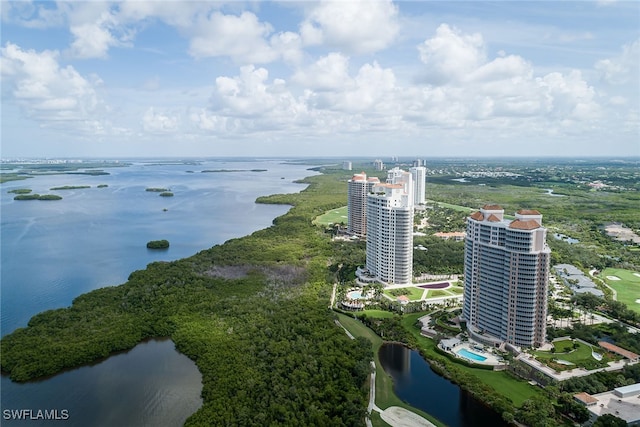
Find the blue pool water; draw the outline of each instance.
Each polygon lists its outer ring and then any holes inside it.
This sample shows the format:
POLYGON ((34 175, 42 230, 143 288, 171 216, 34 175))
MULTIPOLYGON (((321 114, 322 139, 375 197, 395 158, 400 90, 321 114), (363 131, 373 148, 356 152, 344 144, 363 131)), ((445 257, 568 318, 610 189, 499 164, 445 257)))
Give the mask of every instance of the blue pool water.
POLYGON ((461 349, 455 353, 459 355, 466 358, 481 362, 486 360, 487 358, 485 357, 469 351, 465 349, 461 349))
POLYGON ((352 291, 347 294, 347 296, 351 299, 361 299, 362 297, 361 291, 352 291))

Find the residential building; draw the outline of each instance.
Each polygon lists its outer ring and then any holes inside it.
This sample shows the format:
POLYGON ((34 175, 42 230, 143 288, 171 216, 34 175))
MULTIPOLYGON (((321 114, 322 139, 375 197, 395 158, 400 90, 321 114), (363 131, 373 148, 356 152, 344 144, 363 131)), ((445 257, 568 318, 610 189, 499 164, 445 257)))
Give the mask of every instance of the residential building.
POLYGON ((411 173, 401 169, 398 167, 394 167, 387 172, 387 176, 386 183, 391 184, 398 184, 402 185, 404 192, 413 200, 415 199, 414 194, 414 188, 413 177, 411 173))
POLYGON ((426 168, 423 166, 416 166, 409 169, 412 176, 413 187, 414 203, 415 205, 426 204, 426 168))
POLYGON ((580 270, 575 266, 568 264, 559 264, 552 267, 552 269, 556 271, 557 276, 561 279, 565 286, 572 290, 574 294, 590 293, 599 297, 603 297, 604 295, 603 291, 597 288, 597 285, 580 270))
POLYGON ((412 268, 413 260, 413 198, 411 194, 411 175, 403 171, 391 171, 387 179, 393 182, 375 184, 367 199, 366 226, 367 235, 366 254, 366 270, 380 282, 386 285, 393 284, 408 284, 412 282, 413 272, 412 268))
POLYGON ((376 171, 380 171, 384 170, 385 167, 383 161, 379 159, 375 159, 373 163, 374 168, 376 171))
POLYGON ((467 219, 467 234, 465 240, 464 292, 463 317, 467 324, 467 329, 475 339, 491 343, 506 342, 519 347, 539 347, 545 342, 546 332, 547 298, 550 250, 546 243, 546 229, 542 227, 542 215, 536 210, 520 210, 515 215, 515 220, 505 220, 502 207, 494 205, 486 205, 467 219))
POLYGON ((355 236, 362 237, 366 236, 366 219, 367 197, 372 189, 373 185, 381 183, 377 177, 367 177, 366 173, 362 172, 359 174, 354 174, 351 180, 348 181, 348 212, 347 231, 355 236))
POLYGON ((352 162, 350 161, 344 161, 343 164, 342 169, 345 170, 352 170, 352 162))

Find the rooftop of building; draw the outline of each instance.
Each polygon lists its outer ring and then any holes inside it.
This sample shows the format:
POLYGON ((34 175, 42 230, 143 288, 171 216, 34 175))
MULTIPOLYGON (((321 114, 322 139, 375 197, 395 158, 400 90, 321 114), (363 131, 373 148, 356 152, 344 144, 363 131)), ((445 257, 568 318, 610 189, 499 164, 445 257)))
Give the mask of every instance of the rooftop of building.
POLYGON ((470 215, 470 218, 475 220, 480 221, 484 220, 484 215, 479 211, 477 211, 470 215))
POLYGON ((608 351, 621 355, 626 358, 632 360, 637 360, 640 356, 637 354, 615 345, 604 341, 599 341, 597 344, 608 351))
POLYGON ((597 403, 587 407, 589 411, 598 416, 606 414, 610 414, 622 419, 630 424, 640 422, 640 395, 636 394, 625 397, 623 397, 616 393, 617 389, 616 390, 594 395, 592 396, 597 399, 597 403))
POLYGON ((530 209, 522 209, 517 211, 517 214, 524 215, 541 215, 539 211, 530 209))
POLYGON ((637 383, 629 385, 615 388, 614 392, 620 395, 628 394, 629 395, 640 395, 640 383, 637 383))
POLYGON ((580 401, 586 405, 590 405, 598 402, 598 399, 585 392, 581 392, 573 395, 574 398, 580 401))
POLYGON ((464 237, 466 236, 466 232, 438 232, 433 234, 435 235, 433 236, 446 238, 451 237, 464 237))
POLYGON ((487 204, 483 206, 482 209, 486 211, 490 211, 503 210, 503 208, 502 207, 498 205, 493 205, 487 204))
POLYGON ((541 226, 539 222, 535 220, 531 219, 529 220, 515 219, 509 224, 509 228, 513 229, 524 230, 533 230, 539 228, 541 226))

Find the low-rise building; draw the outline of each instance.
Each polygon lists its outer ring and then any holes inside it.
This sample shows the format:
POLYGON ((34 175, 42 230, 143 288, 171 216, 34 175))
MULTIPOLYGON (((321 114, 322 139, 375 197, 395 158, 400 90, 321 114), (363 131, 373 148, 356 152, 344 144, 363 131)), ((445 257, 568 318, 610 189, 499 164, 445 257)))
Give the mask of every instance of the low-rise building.
POLYGON ((632 385, 616 388, 614 390, 593 395, 585 393, 579 393, 573 396, 577 401, 585 405, 591 414, 591 418, 587 424, 590 425, 599 417, 606 414, 613 415, 626 421, 628 426, 640 426, 640 382, 632 385))
POLYGON ((597 288, 597 285, 586 276, 583 272, 573 265, 567 264, 560 264, 553 266, 553 268, 564 284, 566 286, 575 294, 586 293, 590 293, 599 297, 604 297, 604 292, 597 288))
POLYGON ((445 240, 464 241, 466 234, 465 232, 437 232, 439 233, 434 233, 434 236, 445 240))
POLYGON ((631 362, 636 362, 639 360, 640 356, 635 353, 615 345, 604 341, 601 341, 597 343, 604 349, 608 351, 619 355, 627 359, 631 362))

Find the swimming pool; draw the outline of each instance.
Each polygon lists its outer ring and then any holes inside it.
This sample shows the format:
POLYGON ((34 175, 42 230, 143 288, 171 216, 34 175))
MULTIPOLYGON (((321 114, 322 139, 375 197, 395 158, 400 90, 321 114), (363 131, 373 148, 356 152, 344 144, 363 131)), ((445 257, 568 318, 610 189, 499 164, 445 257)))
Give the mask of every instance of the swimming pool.
POLYGON ((455 353, 461 356, 470 359, 481 362, 486 360, 487 358, 485 357, 469 351, 463 348, 459 350, 455 353))
POLYGON ((351 291, 347 293, 347 297, 350 299, 354 300, 358 299, 362 299, 362 296, 361 291, 351 291))

